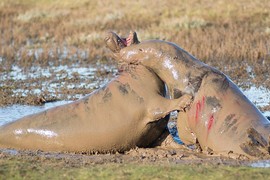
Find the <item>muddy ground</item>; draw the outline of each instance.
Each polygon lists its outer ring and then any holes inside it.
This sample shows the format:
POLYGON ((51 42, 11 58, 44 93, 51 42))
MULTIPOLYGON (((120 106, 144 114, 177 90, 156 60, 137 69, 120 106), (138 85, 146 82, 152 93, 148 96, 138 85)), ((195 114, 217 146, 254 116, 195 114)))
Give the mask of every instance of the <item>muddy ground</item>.
POLYGON ((189 165, 193 164, 216 165, 225 165, 236 166, 249 165, 254 161, 250 161, 243 157, 239 157, 239 159, 229 158, 229 157, 214 155, 207 155, 200 153, 195 152, 186 148, 187 147, 182 146, 182 147, 172 149, 152 148, 141 148, 133 149, 124 153, 87 155, 83 154, 61 153, 54 152, 32 151, 21 151, 9 150, 5 149, 0 150, 0 155, 1 159, 5 160, 14 159, 14 158, 23 160, 27 159, 36 161, 42 163, 49 163, 50 161, 55 162, 61 164, 65 163, 65 166, 76 167, 92 164, 92 165, 97 164, 118 163, 119 164, 125 163, 142 164, 182 164, 189 165))
MULTIPOLYGON (((102 62, 100 61, 89 64, 73 64, 66 66, 38 67, 34 67, 30 69, 25 69, 17 67, 8 72, 1 73, 1 78, 0 105, 4 107, 15 104, 24 104, 37 105, 41 106, 48 102, 62 100, 75 100, 80 98, 103 86, 116 76, 118 72, 117 65, 112 59, 108 59, 102 62)), ((141 148, 133 149, 124 153, 86 155, 88 154, 74 154, 59 152, 25 151, 21 151, 2 149, 0 151, 0 156, 2 160, 8 160, 12 159, 23 160, 34 160, 40 163, 48 163, 53 162, 54 164, 74 167, 95 164, 102 164, 113 163, 120 164, 124 163, 145 164, 192 164, 242 166, 248 166, 255 161, 242 156, 232 155, 223 155, 205 154, 179 144, 179 147, 170 149, 156 148, 151 148, 145 149, 141 148)), ((260 109, 263 111, 270 111, 270 106, 265 106, 260 109)), ((169 121, 175 122, 175 116, 169 121)), ((242 84, 246 84, 244 79, 242 79, 242 84)), ((269 160, 269 157, 264 158, 269 160)))

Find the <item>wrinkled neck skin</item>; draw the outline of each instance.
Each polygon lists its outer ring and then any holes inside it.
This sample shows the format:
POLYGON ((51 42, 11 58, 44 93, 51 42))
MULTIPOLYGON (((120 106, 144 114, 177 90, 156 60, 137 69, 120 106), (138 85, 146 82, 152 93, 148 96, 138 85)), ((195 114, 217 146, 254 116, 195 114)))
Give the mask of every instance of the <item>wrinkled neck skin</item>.
POLYGON ((131 64, 142 64, 151 70, 155 73, 167 84, 171 98, 178 98, 184 94, 188 94, 193 95, 197 92, 201 84, 202 79, 206 73, 210 71, 212 68, 198 60, 187 52, 175 44, 169 42, 158 40, 151 40, 149 41, 145 41, 139 44, 138 44, 123 48, 116 56, 123 61, 127 62, 131 64), (192 68, 192 71, 189 69, 192 68))

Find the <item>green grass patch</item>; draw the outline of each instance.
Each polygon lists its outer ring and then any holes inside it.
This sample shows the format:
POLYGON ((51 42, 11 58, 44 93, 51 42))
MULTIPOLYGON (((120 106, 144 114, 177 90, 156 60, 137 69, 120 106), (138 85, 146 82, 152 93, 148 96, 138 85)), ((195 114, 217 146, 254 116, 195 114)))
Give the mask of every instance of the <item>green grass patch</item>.
POLYGON ((92 165, 73 166, 67 163, 54 161, 37 162, 33 160, 20 160, 14 159, 12 160, 1 160, 0 167, 0 179, 256 179, 267 179, 270 175, 269 169, 265 168, 238 167, 205 165, 187 165, 165 164, 114 164, 92 165))

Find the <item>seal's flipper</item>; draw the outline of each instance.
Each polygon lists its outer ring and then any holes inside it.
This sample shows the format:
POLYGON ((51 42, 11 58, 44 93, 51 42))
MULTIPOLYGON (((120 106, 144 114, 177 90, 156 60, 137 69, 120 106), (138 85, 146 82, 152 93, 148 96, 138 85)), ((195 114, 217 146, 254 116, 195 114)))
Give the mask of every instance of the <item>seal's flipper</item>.
POLYGON ((156 102, 157 101, 152 108, 149 108, 148 113, 148 117, 149 117, 151 121, 155 121, 164 117, 170 113, 171 112, 175 110, 183 111, 185 108, 189 106, 192 100, 192 96, 187 94, 186 94, 177 99, 167 99, 161 96, 159 97, 161 98, 156 98, 156 102), (161 104, 161 105, 157 107, 157 104, 161 104))
POLYGON ((188 121, 187 113, 185 112, 179 112, 177 120, 177 128, 179 137, 183 142, 184 144, 189 145, 194 144, 196 143, 196 139, 197 139, 195 135, 191 133, 191 130, 188 124, 187 119, 188 121))

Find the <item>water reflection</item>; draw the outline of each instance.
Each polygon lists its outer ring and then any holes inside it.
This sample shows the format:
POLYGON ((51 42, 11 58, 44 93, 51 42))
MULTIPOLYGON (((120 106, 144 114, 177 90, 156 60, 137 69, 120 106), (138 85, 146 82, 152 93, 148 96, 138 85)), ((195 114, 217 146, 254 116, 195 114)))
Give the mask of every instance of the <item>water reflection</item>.
POLYGON ((270 168, 270 160, 261 160, 263 161, 258 161, 251 164, 251 167, 262 168, 270 168))
POLYGON ((20 105, 16 104, 14 105, 1 108, 0 109, 0 126, 13 121, 22 117, 32 114, 40 112, 53 107, 61 105, 66 104, 73 101, 59 101, 55 102, 45 103, 44 105, 38 106, 20 105))

